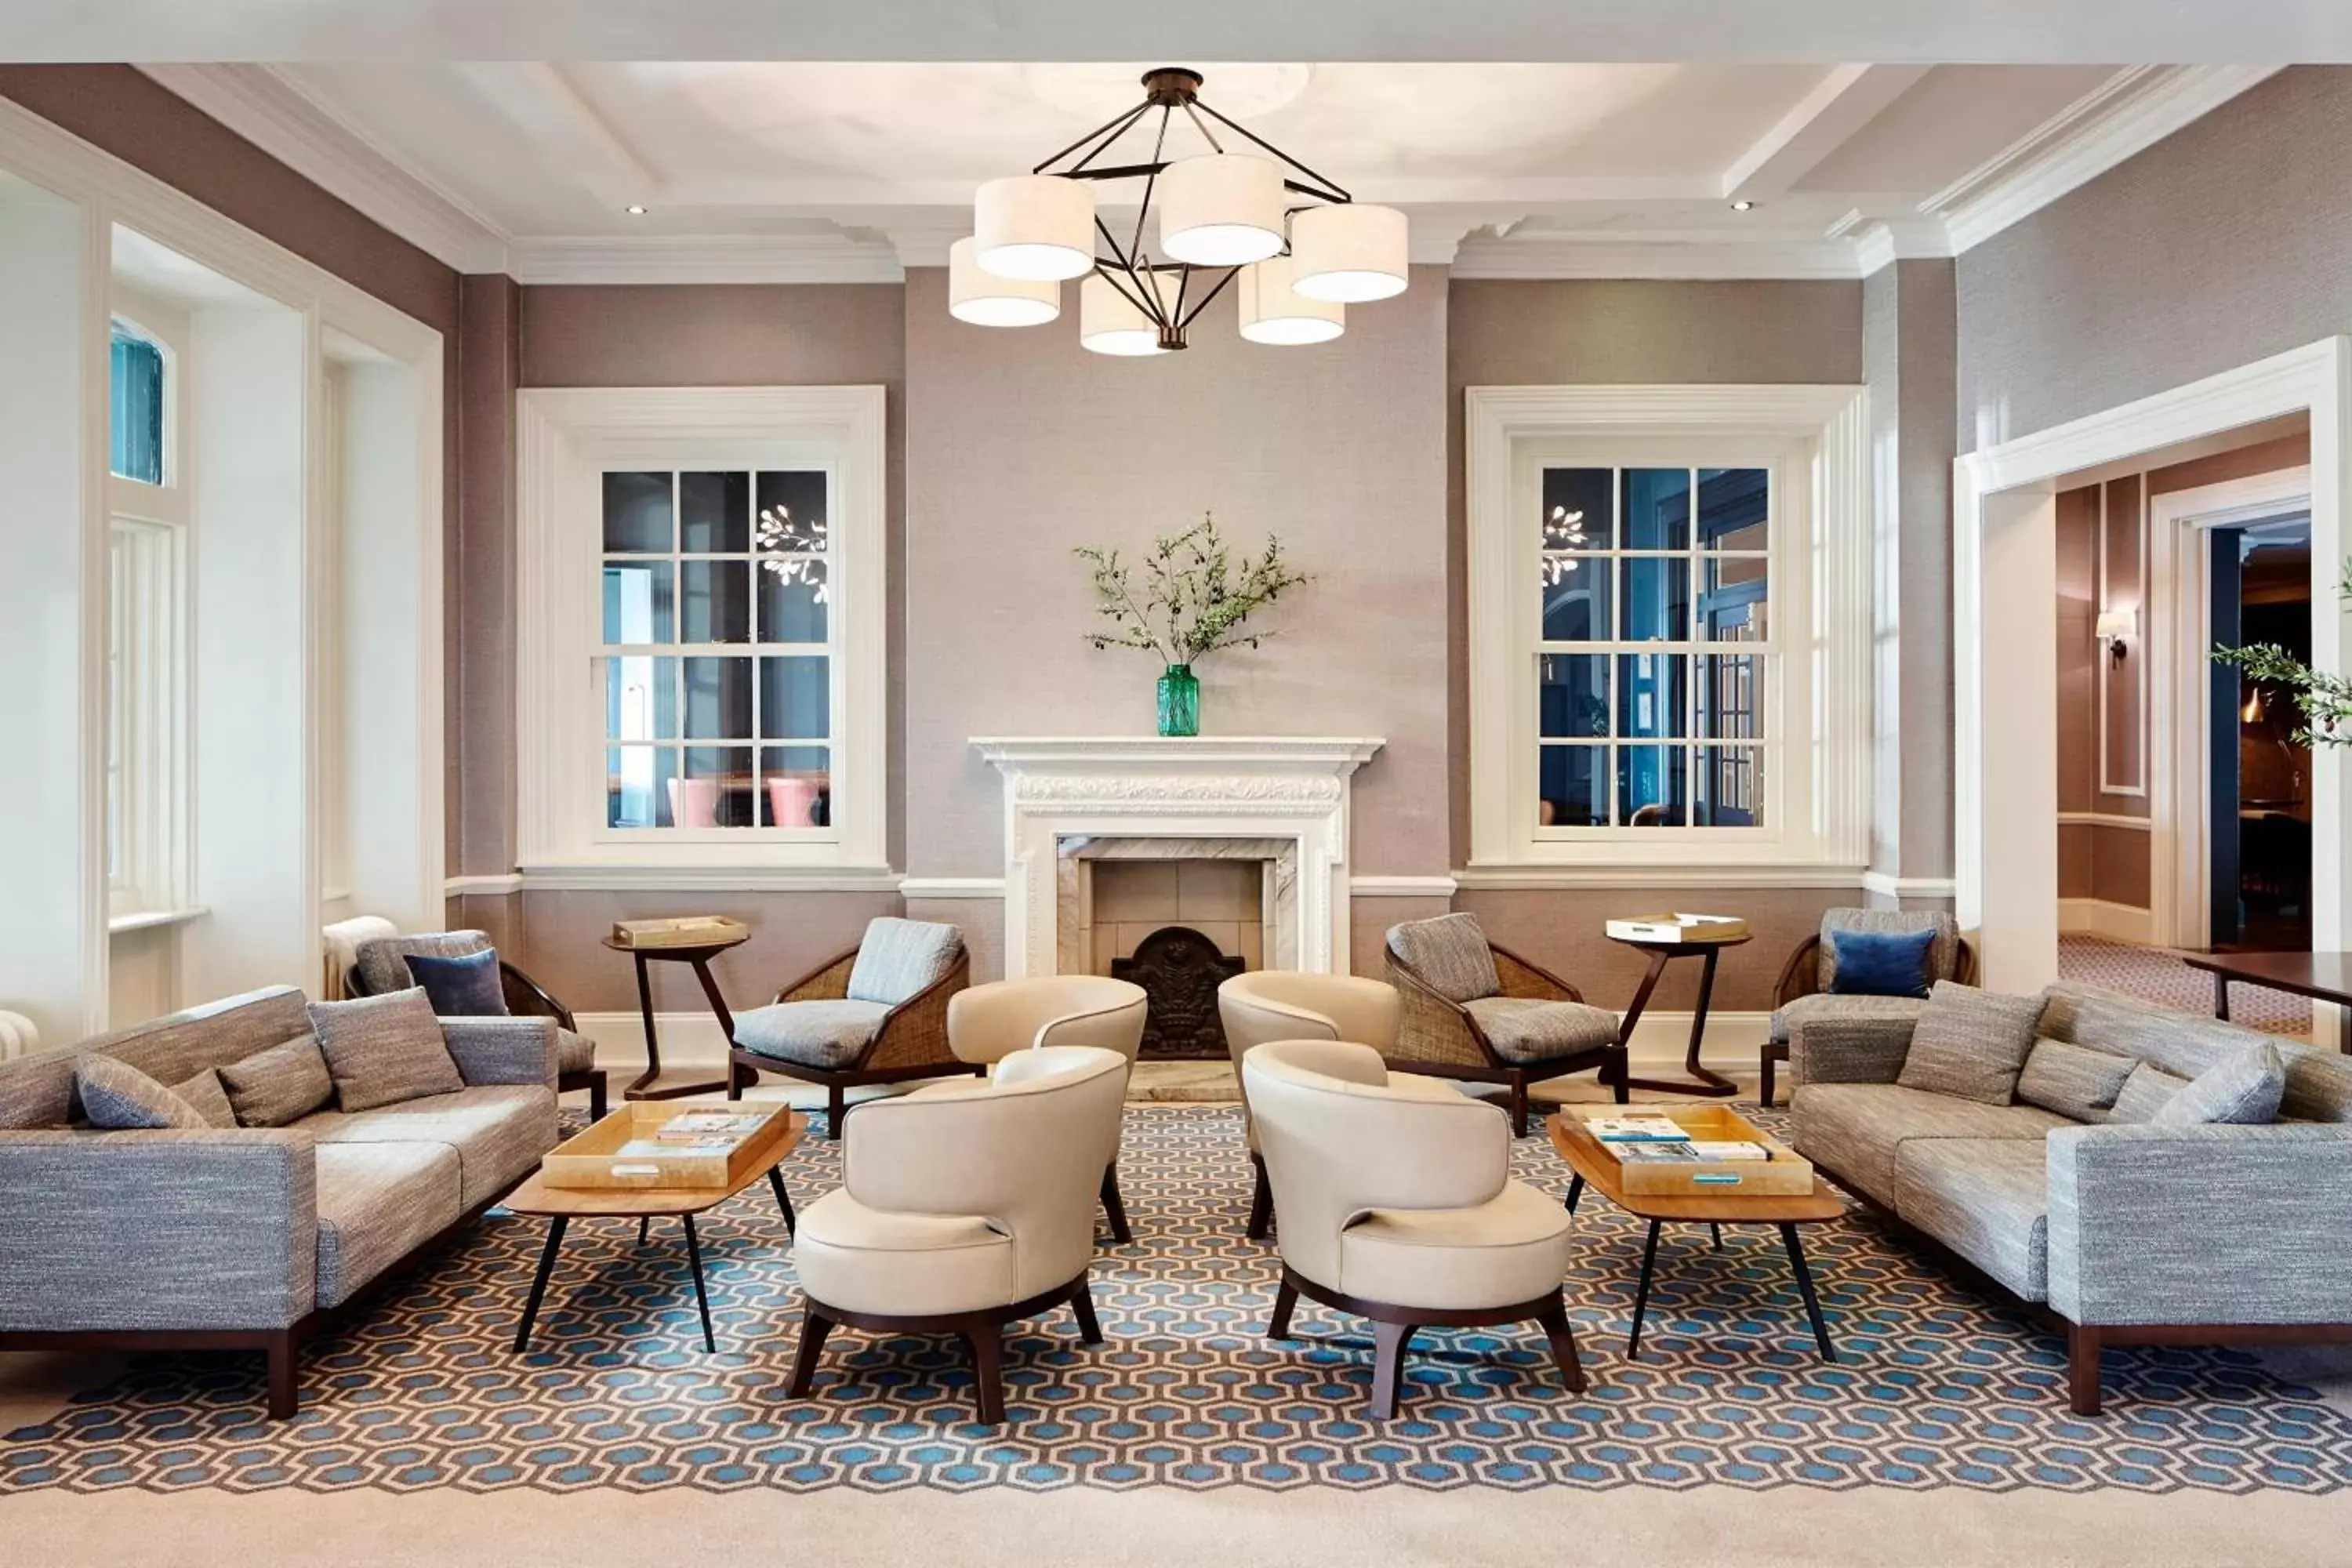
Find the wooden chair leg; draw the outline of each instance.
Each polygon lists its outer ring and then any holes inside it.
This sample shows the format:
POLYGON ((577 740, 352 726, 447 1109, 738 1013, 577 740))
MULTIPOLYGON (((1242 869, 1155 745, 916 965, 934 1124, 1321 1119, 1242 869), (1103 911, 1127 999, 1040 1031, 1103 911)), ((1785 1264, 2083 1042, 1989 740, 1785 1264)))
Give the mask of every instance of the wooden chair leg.
POLYGON ((977 1419, 982 1425, 997 1426, 1004 1422, 1001 1359, 1001 1326, 987 1322, 962 1331, 962 1336, 971 1350, 973 1363, 977 1419))
POLYGON ((1296 1287, 1286 1278, 1280 1282, 1267 1333, 1270 1339, 1287 1340, 1292 1337, 1290 1325, 1298 1293, 1296 1287))
POLYGON ((294 1334, 290 1329, 276 1331, 267 1345, 268 1415, 273 1422, 290 1419, 298 1414, 299 1404, 299 1369, 294 1334))
POLYGON ((1104 1338, 1091 1300, 1089 1280, 1081 1277, 1073 1290, 1069 1300, 1079 1327, 1081 1342, 1089 1346, 1102 1344, 1104 1338))
POLYGON ((1615 1103, 1622 1105, 1630 1102, 1630 1082, 1631 1079, 1630 1054, 1628 1047, 1620 1047, 1615 1053, 1613 1085, 1613 1097, 1615 1103))
POLYGON ((756 1076, 733 1058, 730 1054, 727 1075, 726 1099, 731 1101, 740 1101, 744 1089, 756 1079, 756 1076))
POLYGON ((835 1325, 833 1321, 816 1310, 813 1306, 804 1305, 800 1336, 788 1393, 793 1398, 805 1398, 809 1394, 824 1343, 835 1325))
POLYGON ((836 1083, 827 1086, 827 1135, 829 1141, 838 1141, 842 1135, 842 1124, 846 1113, 845 1092, 844 1087, 836 1083))
POLYGON ((1114 1241, 1119 1245, 1130 1244, 1133 1238, 1118 1186, 1117 1166, 1116 1162, 1106 1167, 1100 1185, 1099 1197, 1107 1216, 1114 1241))
POLYGON ((2071 1408, 2077 1415, 2095 1416, 2101 1414, 2103 1406, 2100 1367, 2101 1334, 2097 1327, 2069 1323, 2068 1328, 2071 1408))
POLYGON ((593 1073, 589 1083, 590 1107, 592 1121, 602 1121, 607 1115, 608 1106, 607 1073, 601 1069, 593 1073))
POLYGON ((1581 1394, 1586 1389, 1586 1382, 1562 1299, 1556 1297, 1538 1316, 1538 1321, 1546 1332, 1556 1363, 1570 1393, 1581 1394))
POLYGON ((1776 1058, 1769 1044, 1765 1048, 1760 1062, 1759 1105, 1769 1108, 1773 1104, 1775 1094, 1776 1058))
POLYGON ((1509 1107, 1514 1138, 1525 1137, 1528 1131, 1528 1075, 1523 1071, 1513 1071, 1509 1083, 1509 1107))
POLYGON ((1250 1240, 1263 1241, 1269 1233, 1275 1217, 1270 1184, 1263 1158, 1254 1153, 1251 1157, 1254 1171, 1254 1190, 1245 1234, 1250 1240))
POLYGON ((1374 1374, 1370 1413, 1377 1419, 1391 1419, 1396 1414, 1403 1362, 1415 1331, 1414 1325, 1378 1321, 1373 1322, 1375 1345, 1374 1374))

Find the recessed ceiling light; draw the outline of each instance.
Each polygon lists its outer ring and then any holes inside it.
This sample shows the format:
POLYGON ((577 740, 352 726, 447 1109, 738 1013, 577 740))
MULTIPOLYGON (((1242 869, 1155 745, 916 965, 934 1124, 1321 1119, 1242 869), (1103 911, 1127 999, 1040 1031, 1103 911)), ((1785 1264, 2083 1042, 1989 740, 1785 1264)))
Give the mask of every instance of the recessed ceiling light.
POLYGON ((636 204, 629 204, 625 210, 629 216, 645 216, 648 210, 645 205, 636 204))
MULTIPOLYGON (((1754 201, 1748 199, 1741 199, 1733 202, 1731 205, 1733 210, 1740 212, 1746 212, 1753 209, 1756 205, 1754 201)), ((633 211, 643 210, 633 208, 633 211)))

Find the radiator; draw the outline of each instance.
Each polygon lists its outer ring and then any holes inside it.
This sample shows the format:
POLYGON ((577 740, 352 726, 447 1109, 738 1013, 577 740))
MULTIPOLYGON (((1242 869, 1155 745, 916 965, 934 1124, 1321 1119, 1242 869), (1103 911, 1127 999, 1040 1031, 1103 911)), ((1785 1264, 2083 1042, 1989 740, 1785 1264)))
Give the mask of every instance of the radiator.
POLYGON ((37 1029, 30 1018, 17 1013, 0 1010, 0 1060, 9 1060, 29 1054, 38 1048, 39 1037, 37 1029))

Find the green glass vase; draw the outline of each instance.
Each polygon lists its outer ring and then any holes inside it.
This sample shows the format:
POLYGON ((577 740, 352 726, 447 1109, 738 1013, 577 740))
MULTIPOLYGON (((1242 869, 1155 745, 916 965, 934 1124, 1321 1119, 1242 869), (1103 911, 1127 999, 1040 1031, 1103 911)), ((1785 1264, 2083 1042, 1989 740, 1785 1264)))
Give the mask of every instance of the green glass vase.
POLYGON ((1189 737, 1197 735, 1199 724, 1199 682, 1188 665, 1169 665, 1158 680, 1157 696, 1158 733, 1164 737, 1189 737))

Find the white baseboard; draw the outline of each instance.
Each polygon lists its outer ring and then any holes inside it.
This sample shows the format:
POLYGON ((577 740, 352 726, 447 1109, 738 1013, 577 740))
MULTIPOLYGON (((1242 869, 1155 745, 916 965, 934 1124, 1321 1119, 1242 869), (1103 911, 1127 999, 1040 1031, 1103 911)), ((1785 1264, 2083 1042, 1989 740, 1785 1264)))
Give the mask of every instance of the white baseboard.
MULTIPOLYGON (((718 1070, 726 1059, 727 1043, 715 1018, 706 1011, 656 1014, 665 1069, 718 1070)), ((1755 1070, 1759 1049, 1768 1034, 1768 1012, 1711 1012, 1701 1060, 1721 1070, 1755 1070)), ((1632 1061, 1640 1076, 1669 1075, 1683 1064, 1691 1021, 1690 1013, 1653 1010, 1645 1015, 1636 1028, 1631 1049, 1632 1061)), ((616 1074, 639 1070, 646 1061, 640 1015, 631 1012, 578 1014, 579 1031, 596 1042, 596 1063, 616 1074)))
POLYGON ((2063 933, 2089 935, 2114 942, 2150 946, 2155 941, 2152 910, 2095 899, 2060 899, 2059 903, 2059 928, 2063 933))

